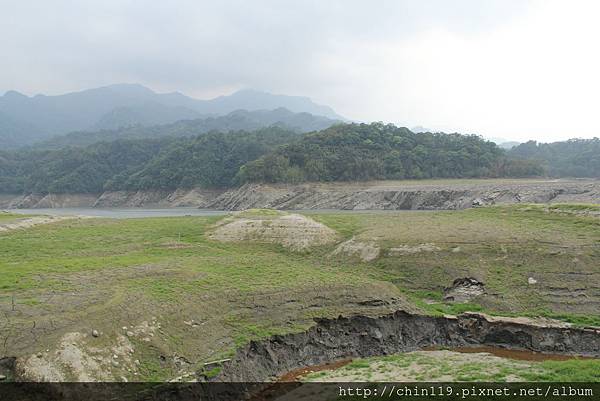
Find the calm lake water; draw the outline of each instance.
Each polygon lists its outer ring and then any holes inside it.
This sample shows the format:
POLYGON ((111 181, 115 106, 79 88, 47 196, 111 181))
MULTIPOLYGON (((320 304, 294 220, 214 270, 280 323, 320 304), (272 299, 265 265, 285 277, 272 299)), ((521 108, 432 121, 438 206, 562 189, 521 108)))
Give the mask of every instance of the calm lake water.
MULTIPOLYGON (((135 218, 193 216, 210 216, 227 215, 229 211, 201 209, 190 207, 178 207, 176 208, 50 208, 28 209, 8 209, 10 213, 38 215, 71 216, 77 215, 81 216, 111 218, 135 218)), ((325 213, 346 214, 375 214, 387 213, 392 214, 416 212, 428 212, 426 211, 398 210, 345 210, 323 209, 309 209, 305 210, 286 210, 285 212, 292 213, 319 214, 325 213)))
POLYGON ((92 217, 115 218, 138 218, 159 217, 204 216, 224 215, 228 213, 227 211, 210 210, 204 209, 199 209, 191 207, 183 207, 179 208, 159 208, 155 209, 139 208, 108 208, 104 209, 98 208, 58 208, 36 209, 11 209, 10 213, 29 214, 40 214, 60 216, 71 216, 75 215, 92 217))

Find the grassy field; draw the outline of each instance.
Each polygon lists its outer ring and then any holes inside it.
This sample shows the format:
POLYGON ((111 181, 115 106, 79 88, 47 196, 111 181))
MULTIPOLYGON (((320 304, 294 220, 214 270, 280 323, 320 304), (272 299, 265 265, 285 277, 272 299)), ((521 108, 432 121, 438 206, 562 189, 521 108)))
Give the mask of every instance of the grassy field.
POLYGON ((476 310, 505 315, 551 316, 580 324, 600 324, 600 218, 552 212, 541 206, 511 206, 447 212, 304 213, 338 231, 342 238, 373 242, 382 249, 379 259, 367 263, 350 256, 330 256, 335 245, 298 253, 273 244, 221 243, 209 239, 207 234, 220 217, 194 217, 127 219, 73 219, 0 234, 0 346, 2 355, 25 356, 54 349, 65 333, 100 331, 101 336, 82 339, 90 348, 113 346, 123 334, 136 329, 147 334, 126 336, 135 348, 136 378, 124 362, 111 373, 117 378, 164 380, 202 367, 205 362, 230 356, 237 346, 268 335, 301 330, 309 326, 314 317, 356 313, 377 314, 399 309, 437 314, 476 310), (475 276, 486 284, 486 294, 465 304, 442 303, 443 291, 456 277, 475 276), (436 250, 392 257, 389 248, 435 243, 436 250), (538 280, 535 285, 528 284, 529 276, 538 280), (153 329, 140 329, 146 321, 153 329))
POLYGON ((600 218, 551 212, 543 206, 531 205, 473 209, 462 211, 416 212, 393 214, 321 215, 316 213, 313 217, 359 240, 376 242, 383 250, 383 256, 369 265, 368 276, 393 282, 412 302, 431 313, 458 313, 465 310, 479 310, 511 316, 516 314, 553 317, 581 324, 599 324, 600 292, 600 218), (459 277, 474 277, 485 283, 487 295, 470 304, 442 304, 443 289, 459 277), (432 252, 420 252, 399 257, 386 256, 385 250, 400 245, 434 244, 440 250, 432 252), (530 276, 538 282, 533 285, 527 284, 530 276))
POLYGON ((0 211, 0 223, 6 223, 11 221, 16 220, 23 217, 23 215, 5 212, 0 211))
POLYGON ((448 351, 417 351, 408 353, 354 360, 346 366, 333 370, 310 373, 301 379, 305 381, 330 381, 334 382, 367 381, 396 382, 400 381, 413 382, 433 382, 437 381, 446 382, 456 381, 465 382, 508 382, 512 381, 557 382, 600 382, 600 360, 576 359, 561 361, 547 361, 535 362, 502 358, 485 353, 467 354, 448 351))
MULTIPOLYGON (((89 332, 94 329, 106 334, 92 341, 95 347, 117 336, 123 327, 130 327, 156 316, 163 328, 149 343, 139 343, 142 377, 157 380, 172 377, 178 368, 169 363, 157 364, 160 355, 172 361, 175 356, 183 356, 191 369, 206 361, 230 356, 236 347, 252 339, 307 328, 316 316, 337 316, 340 312, 351 313, 385 312, 394 309, 393 305, 374 309, 359 304, 366 299, 398 297, 398 290, 391 284, 364 277, 355 270, 347 270, 321 257, 327 250, 318 248, 312 255, 291 253, 276 245, 256 244, 224 244, 208 240, 204 233, 217 219, 200 217, 133 219, 122 220, 96 219, 71 220, 0 234, 0 309, 7 318, 0 323, 5 355, 25 355, 53 347, 65 332, 89 332)), ((396 302, 398 308, 409 306, 396 302)))

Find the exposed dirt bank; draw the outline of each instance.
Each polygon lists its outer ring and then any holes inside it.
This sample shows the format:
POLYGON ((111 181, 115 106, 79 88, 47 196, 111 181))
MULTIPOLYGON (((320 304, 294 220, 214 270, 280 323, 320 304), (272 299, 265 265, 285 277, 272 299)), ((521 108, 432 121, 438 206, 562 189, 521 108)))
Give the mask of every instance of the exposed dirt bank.
POLYGON ((221 190, 180 189, 173 191, 108 191, 101 194, 52 194, 42 195, 38 194, 18 195, 10 195, 4 194, 0 195, 0 208, 14 209, 88 207, 107 208, 116 207, 204 207, 225 191, 221 190))
POLYGON ((176 207, 181 206, 225 210, 242 210, 252 208, 269 208, 285 210, 324 209, 357 210, 406 210, 457 209, 503 203, 558 203, 563 202, 600 203, 600 181, 596 180, 442 180, 420 181, 387 181, 360 183, 344 183, 281 185, 251 184, 228 190, 180 189, 173 191, 109 191, 99 194, 0 195, 0 208, 98 207, 176 207))
POLYGON ((231 361, 225 362, 219 375, 211 379, 215 381, 238 381, 255 382, 268 381, 299 368, 317 365, 332 361, 356 357, 365 357, 411 351, 431 346, 444 346, 457 347, 481 345, 559 354, 572 354, 600 357, 600 330, 572 328, 568 325, 536 322, 532 320, 491 318, 481 314, 468 313, 454 317, 435 317, 411 314, 401 311, 394 313, 378 317, 353 316, 334 319, 318 319, 316 325, 303 333, 275 336, 265 340, 252 342, 239 350, 231 361))
POLYGON ((462 209, 474 206, 509 203, 544 203, 569 202, 600 203, 600 181, 582 180, 513 180, 509 181, 503 180, 447 180, 415 183, 405 182, 376 182, 360 184, 344 184, 340 183, 326 184, 282 185, 246 185, 234 190, 227 191, 210 203, 209 208, 228 210, 241 210, 249 208, 269 208, 285 210, 324 209, 359 210, 418 210, 441 209, 462 209))

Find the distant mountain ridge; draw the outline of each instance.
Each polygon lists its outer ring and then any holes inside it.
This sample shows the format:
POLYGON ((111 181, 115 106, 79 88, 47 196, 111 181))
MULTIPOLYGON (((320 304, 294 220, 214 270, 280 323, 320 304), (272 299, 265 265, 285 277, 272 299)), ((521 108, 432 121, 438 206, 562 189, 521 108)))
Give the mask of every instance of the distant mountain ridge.
POLYGON ((224 115, 240 109, 251 111, 260 110, 270 110, 282 107, 296 113, 304 112, 337 120, 344 120, 329 107, 316 104, 306 97, 279 95, 249 89, 239 91, 227 96, 222 96, 209 100, 200 100, 189 97, 177 92, 169 93, 157 93, 139 84, 117 84, 108 86, 54 96, 37 95, 29 97, 15 91, 9 91, 0 97, 0 141, 4 144, 3 148, 13 148, 74 131, 91 131, 105 129, 117 129, 125 126, 140 125, 146 126, 171 123, 179 120, 205 118, 211 115, 224 115))
POLYGON ((139 124, 111 130, 102 130, 91 132, 84 132, 78 131, 55 137, 37 143, 31 146, 38 149, 56 149, 68 146, 85 146, 102 141, 110 141, 126 139, 141 139, 171 137, 189 137, 207 133, 213 131, 223 132, 238 131, 251 131, 274 126, 298 133, 322 130, 342 122, 339 120, 335 120, 320 116, 316 116, 309 113, 294 113, 284 108, 278 108, 274 110, 259 110, 253 111, 237 110, 223 116, 216 116, 187 120, 179 120, 173 123, 160 125, 144 126, 139 124))

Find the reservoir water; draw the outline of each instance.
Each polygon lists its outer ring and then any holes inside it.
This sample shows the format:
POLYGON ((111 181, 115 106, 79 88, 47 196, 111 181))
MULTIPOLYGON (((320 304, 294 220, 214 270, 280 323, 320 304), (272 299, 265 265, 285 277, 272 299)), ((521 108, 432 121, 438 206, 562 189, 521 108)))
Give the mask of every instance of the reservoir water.
MULTIPOLYGON (((46 208, 24 209, 7 209, 8 212, 17 214, 38 215, 65 216, 80 216, 110 218, 139 218, 162 217, 203 216, 212 216, 225 215, 232 212, 228 211, 208 209, 200 209, 192 207, 179 207, 175 208, 46 208)), ((292 213, 319 214, 325 213, 346 214, 378 214, 387 213, 392 214, 416 212, 432 212, 429 210, 349 210, 325 209, 307 209, 305 210, 286 210, 285 212, 292 213)))
POLYGON ((160 217, 204 216, 226 215, 229 212, 223 211, 193 208, 194 207, 181 207, 179 208, 108 208, 104 209, 100 208, 64 208, 20 209, 10 209, 10 213, 34 215, 71 216, 80 216, 110 218, 137 218, 160 217))

